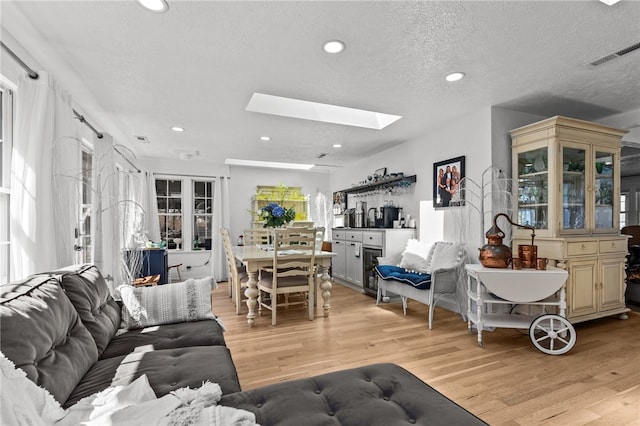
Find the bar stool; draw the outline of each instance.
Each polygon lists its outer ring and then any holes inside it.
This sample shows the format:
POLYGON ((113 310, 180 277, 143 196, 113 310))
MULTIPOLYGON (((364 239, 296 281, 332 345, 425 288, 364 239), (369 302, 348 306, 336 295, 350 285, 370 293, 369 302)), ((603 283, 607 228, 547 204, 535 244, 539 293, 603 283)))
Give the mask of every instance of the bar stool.
POLYGON ((175 268, 177 272, 177 274, 179 281, 182 281, 181 275, 180 268, 182 265, 182 263, 178 264, 176 264, 168 266, 167 271, 168 269, 169 282, 172 282, 171 277, 171 269, 175 268))

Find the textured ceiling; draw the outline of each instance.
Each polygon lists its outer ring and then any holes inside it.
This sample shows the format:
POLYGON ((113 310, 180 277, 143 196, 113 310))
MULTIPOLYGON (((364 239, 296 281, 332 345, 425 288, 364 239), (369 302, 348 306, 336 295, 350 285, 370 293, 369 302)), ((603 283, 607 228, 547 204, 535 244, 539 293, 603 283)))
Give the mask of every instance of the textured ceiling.
POLYGON ((177 157, 179 151, 199 151, 203 159, 220 163, 226 158, 287 161, 343 166, 366 155, 418 137, 446 121, 483 107, 496 106, 548 116, 560 114, 590 120, 640 109, 640 49, 594 69, 585 63, 640 41, 640 2, 625 0, 610 8, 598 1, 490 2, 481 1, 269 2, 171 1, 168 14, 149 13, 133 1, 0 1, 2 27, 70 91, 82 113, 121 143, 129 144, 139 157, 177 157), (254 92, 377 111, 404 116, 401 120, 380 131, 245 112, 245 106, 254 92), (338 55, 326 55, 320 47, 328 39, 345 40, 348 49, 338 55), (443 76, 452 71, 466 71, 467 78, 456 84, 447 83, 443 76), (146 146, 134 140, 134 135, 147 136, 151 143, 146 146), (169 129, 176 124, 188 129, 179 135, 169 129), (258 138, 267 134, 273 139, 266 144, 258 138), (332 143, 343 143, 343 149, 333 150, 332 143))

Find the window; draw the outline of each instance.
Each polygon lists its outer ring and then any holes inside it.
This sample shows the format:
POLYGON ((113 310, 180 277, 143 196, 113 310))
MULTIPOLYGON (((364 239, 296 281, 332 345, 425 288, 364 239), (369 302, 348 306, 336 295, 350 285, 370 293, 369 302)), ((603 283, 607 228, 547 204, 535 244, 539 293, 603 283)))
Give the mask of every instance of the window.
POLYGON ((619 223, 620 228, 622 228, 627 225, 626 224, 627 220, 626 221, 627 215, 627 201, 628 194, 626 193, 621 193, 620 198, 620 225, 619 223))
POLYGON ((193 181, 193 238, 192 249, 197 250, 211 246, 205 244, 205 241, 212 238, 213 202, 213 184, 209 181, 193 181))
POLYGON ((10 279, 10 169, 12 142, 13 118, 13 92, 0 82, 0 285, 8 283, 10 279))
POLYGON ((93 155, 89 148, 83 145, 82 152, 82 186, 81 212, 79 228, 77 231, 79 235, 77 243, 80 247, 80 263, 91 263, 92 257, 91 219, 92 185, 92 165, 93 155))
POLYGON ((172 249, 177 249, 181 248, 183 229, 182 192, 182 180, 159 179, 155 179, 160 228, 161 239, 167 242, 167 248, 172 249))
POLYGON ((156 177, 156 191, 161 239, 167 243, 167 248, 171 250, 209 250, 212 237, 213 222, 214 180, 205 177, 197 178, 188 176, 178 178, 174 176, 166 175, 156 177))

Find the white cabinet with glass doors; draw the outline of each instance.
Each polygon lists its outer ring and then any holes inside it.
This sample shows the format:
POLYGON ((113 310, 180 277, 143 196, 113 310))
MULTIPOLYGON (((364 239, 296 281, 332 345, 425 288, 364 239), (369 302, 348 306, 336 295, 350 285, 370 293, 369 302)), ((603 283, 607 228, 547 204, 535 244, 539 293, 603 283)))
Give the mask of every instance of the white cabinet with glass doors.
MULTIPOLYGON (((568 270, 570 275, 567 286, 568 318, 575 322, 628 311, 624 303, 624 262, 627 251, 626 238, 619 233, 620 207, 620 159, 621 139, 626 131, 590 122, 557 116, 511 131, 515 205, 514 218, 518 224, 534 226, 538 257, 547 257, 568 270)), ((513 247, 523 244, 531 244, 531 231, 527 229, 513 228, 513 247)))
MULTIPOLYGON (((516 202, 516 222, 536 227, 536 235, 541 236, 582 235, 617 233, 619 228, 619 195, 620 189, 619 154, 620 150, 618 138, 618 148, 602 145, 578 143, 550 138, 543 142, 538 141, 530 144, 514 145, 513 165, 517 183, 516 202)), ((515 235, 529 235, 530 231, 515 228, 515 235)))

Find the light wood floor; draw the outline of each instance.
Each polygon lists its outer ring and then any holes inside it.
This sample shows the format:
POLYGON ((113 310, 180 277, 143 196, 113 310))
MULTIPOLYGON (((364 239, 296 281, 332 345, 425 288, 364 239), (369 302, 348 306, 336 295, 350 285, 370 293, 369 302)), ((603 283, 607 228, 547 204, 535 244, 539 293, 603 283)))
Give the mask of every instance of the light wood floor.
POLYGON ((407 316, 403 317, 400 303, 392 303, 375 306, 375 299, 337 284, 333 286, 330 318, 324 318, 319 308, 315 321, 308 321, 303 306, 294 306, 278 312, 278 326, 270 326, 270 312, 256 319, 255 328, 247 328, 246 314, 235 315, 226 282, 214 291, 214 312, 222 318, 227 328, 225 338, 235 363, 242 388, 246 390, 268 384, 379 362, 391 362, 402 366, 457 403, 492 425, 640 425, 640 312, 630 312, 628 321, 612 317, 576 324, 577 342, 572 351, 560 356, 549 356, 534 348, 524 330, 504 329, 483 333, 485 348, 478 347, 476 335, 468 334, 466 323, 450 311, 436 308, 433 330, 428 330, 428 307, 416 302, 410 302, 407 316))

